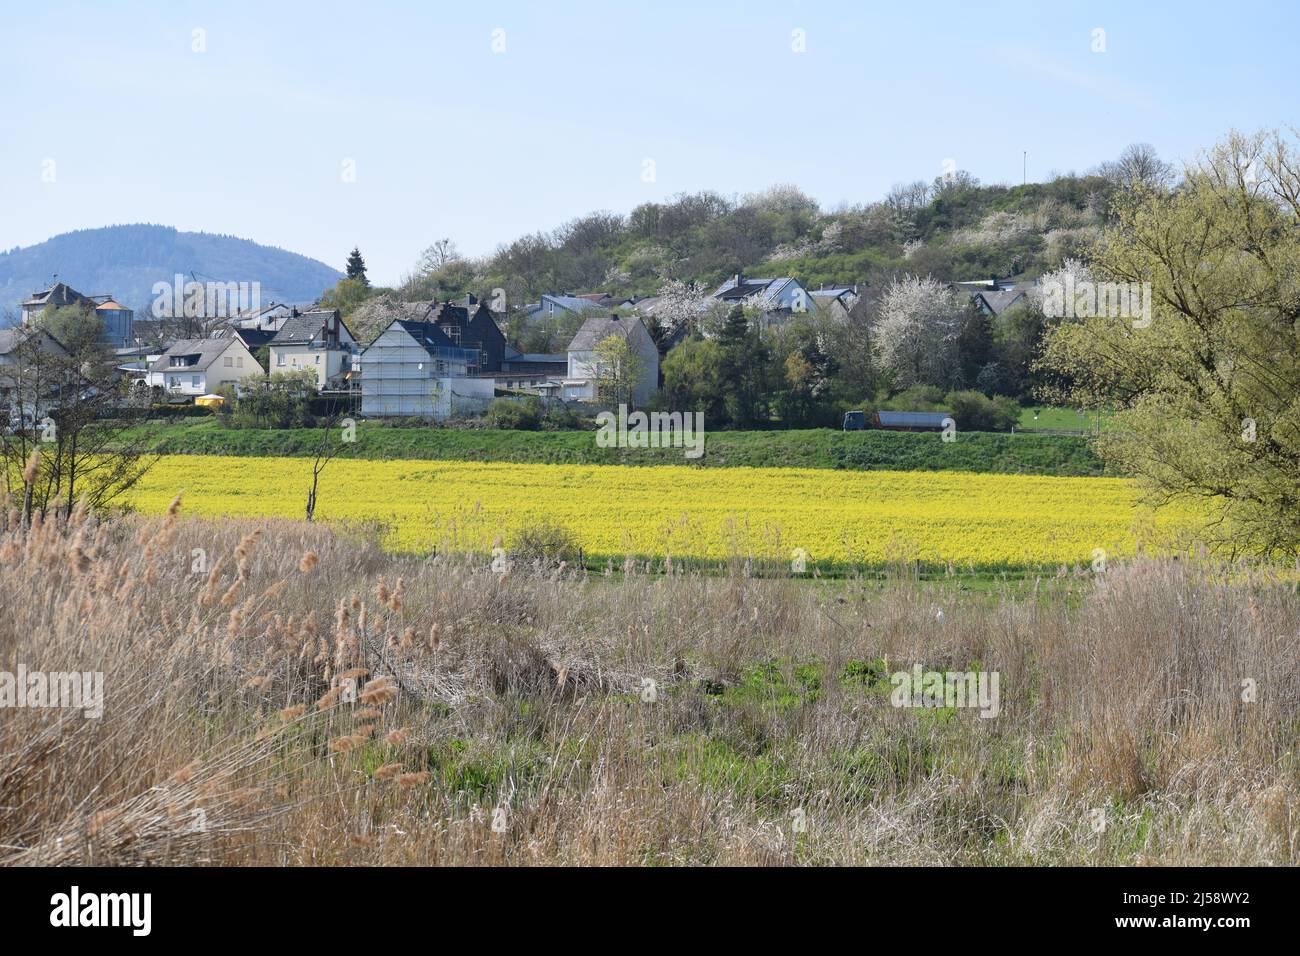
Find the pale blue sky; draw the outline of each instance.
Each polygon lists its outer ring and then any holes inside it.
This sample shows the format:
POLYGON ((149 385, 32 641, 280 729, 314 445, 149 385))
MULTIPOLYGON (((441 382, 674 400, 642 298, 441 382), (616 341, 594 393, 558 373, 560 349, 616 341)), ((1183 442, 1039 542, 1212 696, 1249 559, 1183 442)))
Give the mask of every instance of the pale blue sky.
POLYGON ((794 182, 825 205, 876 200, 895 182, 936 176, 948 157, 986 182, 1020 182, 1023 149, 1030 179, 1091 167, 1135 141, 1151 142, 1169 160, 1189 159, 1228 130, 1296 125, 1300 16, 1294 3, 1074 3, 848 2, 809 0, 654 2, 168 2, 6 2, 0 33, 8 66, 0 97, 0 249, 30 244, 67 230, 125 222, 153 222, 244 237, 311 255, 340 268, 350 247, 360 245, 376 282, 395 282, 433 239, 448 235, 469 255, 595 209, 626 212, 639 203, 701 188, 741 194, 781 182, 794 182), (343 162, 355 160, 356 182, 343 182, 343 162), (1105 30, 1105 52, 1093 53, 1095 28, 1105 30), (205 30, 206 52, 193 52, 195 29, 205 30), (493 30, 504 30, 505 52, 493 52, 493 30), (806 52, 794 53, 794 30, 804 31, 806 52), (655 182, 642 178, 645 159, 655 162, 655 182))

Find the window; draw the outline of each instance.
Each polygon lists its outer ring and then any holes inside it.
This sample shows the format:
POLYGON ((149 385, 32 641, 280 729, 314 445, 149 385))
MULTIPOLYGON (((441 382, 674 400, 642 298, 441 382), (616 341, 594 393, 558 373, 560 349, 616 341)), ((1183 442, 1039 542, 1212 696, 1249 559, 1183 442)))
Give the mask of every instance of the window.
POLYGON ((223 367, 233 367, 233 356, 225 356, 223 360, 223 367))
POLYGON ((201 375, 192 375, 191 380, 192 386, 197 388, 201 386, 201 375))
POLYGON ((242 355, 236 358, 236 367, 240 368, 244 367, 243 359, 242 355))
POLYGON ((174 388, 179 387, 179 378, 175 376, 169 376, 169 387, 174 388))
POLYGON ((315 357, 315 364, 319 366, 321 358, 319 354, 318 353, 315 357))
POLYGON ((283 367, 286 364, 284 355, 281 353, 277 355, 277 366, 283 367))

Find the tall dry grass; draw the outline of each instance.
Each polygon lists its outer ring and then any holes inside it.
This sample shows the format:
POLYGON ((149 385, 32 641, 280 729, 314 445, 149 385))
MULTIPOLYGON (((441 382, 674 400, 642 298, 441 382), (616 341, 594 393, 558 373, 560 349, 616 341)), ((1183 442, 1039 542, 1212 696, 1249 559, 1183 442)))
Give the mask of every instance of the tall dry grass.
POLYGON ((98 520, 79 511, 66 523, 23 527, 12 510, 0 530, 0 670, 103 671, 104 716, 47 708, 0 709, 0 862, 11 864, 629 864, 1092 863, 1291 864, 1297 856, 1300 603, 1291 574, 1172 561, 1137 561, 1090 580, 1067 578, 989 595, 911 581, 834 582, 630 573, 591 578, 562 569, 494 573, 488 560, 394 558, 364 541, 298 522, 187 521, 176 506, 165 520, 98 520), (968 711, 894 709, 878 673, 913 665, 1000 673, 1001 715, 987 721, 968 711))

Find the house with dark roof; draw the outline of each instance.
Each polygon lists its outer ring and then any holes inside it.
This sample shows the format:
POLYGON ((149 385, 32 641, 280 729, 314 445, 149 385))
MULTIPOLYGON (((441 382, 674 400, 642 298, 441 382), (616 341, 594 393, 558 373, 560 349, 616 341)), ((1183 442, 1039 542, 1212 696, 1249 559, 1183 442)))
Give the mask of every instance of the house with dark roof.
POLYGON ((214 329, 209 336, 213 338, 238 337, 251 352, 255 353, 260 348, 268 346, 270 342, 274 337, 277 331, 248 327, 244 327, 231 322, 226 322, 214 329))
POLYGON ((639 366, 637 379, 630 396, 635 405, 647 405, 659 384, 659 354, 657 346, 639 317, 612 316, 586 318, 567 348, 568 363, 560 394, 563 399, 590 402, 597 401, 600 381, 615 371, 603 367, 598 348, 603 341, 611 336, 618 336, 626 341, 631 354, 639 366))
POLYGON ((354 358, 359 352, 357 342, 341 318, 338 310, 312 310, 301 312, 296 312, 287 318, 269 341, 269 372, 294 372, 306 370, 314 372, 318 389, 343 388, 354 370, 354 358))
POLYGON ((494 396, 494 380, 490 377, 470 377, 469 368, 480 359, 477 350, 458 347, 435 322, 398 319, 391 322, 359 356, 361 413, 369 417, 423 417, 437 420, 484 411, 494 396))
POLYGON ((496 389, 547 395, 559 394, 560 380, 564 378, 568 367, 567 353, 522 353, 507 343, 500 370, 492 373, 480 373, 492 376, 496 389))
POLYGON ((473 296, 467 296, 464 304, 454 304, 449 301, 433 305, 426 321, 431 321, 442 330, 456 347, 477 351, 478 355, 470 369, 471 374, 500 371, 507 346, 505 337, 498 326, 490 309, 475 300, 473 296))
POLYGON ((738 272, 712 293, 712 298, 728 305, 742 305, 754 308, 758 311, 760 327, 766 328, 782 325, 794 314, 809 313, 816 314, 817 306, 812 296, 796 278, 788 277, 771 279, 747 277, 738 272))
POLYGON ((1015 305, 1028 302, 1026 292, 1018 289, 1001 289, 976 292, 972 297, 972 303, 985 314, 991 316, 996 316, 1015 305))
POLYGON ((133 343, 133 331, 134 311, 120 304, 109 294, 86 296, 62 282, 57 282, 47 289, 36 293, 20 304, 21 324, 27 325, 32 323, 47 310, 68 307, 77 307, 94 314, 103 324, 103 337, 106 344, 114 349, 130 347, 133 343))
POLYGON ((146 383, 171 395, 193 397, 210 394, 222 385, 234 383, 248 377, 263 375, 263 370, 250 351, 238 337, 231 336, 226 338, 213 338, 183 339, 172 344, 149 366, 146 376, 146 383))
POLYGON ((1016 305, 1028 303, 1028 293, 1035 283, 1031 281, 1017 281, 1010 279, 999 279, 996 275, 987 280, 963 281, 950 283, 950 288, 959 293, 968 296, 972 305, 988 316, 996 316, 1016 305))

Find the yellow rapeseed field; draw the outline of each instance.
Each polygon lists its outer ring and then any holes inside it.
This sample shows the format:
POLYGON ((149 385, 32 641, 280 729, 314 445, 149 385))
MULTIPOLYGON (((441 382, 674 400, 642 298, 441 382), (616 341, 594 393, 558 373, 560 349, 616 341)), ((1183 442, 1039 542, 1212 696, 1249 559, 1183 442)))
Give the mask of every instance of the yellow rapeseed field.
MULTIPOLYGON (((648 467, 337 459, 321 475, 317 520, 379 526, 386 547, 410 553, 438 550, 487 551, 497 542, 508 546, 520 529, 547 522, 569 528, 589 557, 787 557, 802 548, 811 563, 868 563, 908 560, 997 568, 1092 561, 1098 547, 1109 557, 1126 555, 1165 538, 1176 521, 1162 513, 1158 521, 1138 506, 1135 486, 1123 479, 1041 477, 940 472, 852 472, 815 469, 648 467)), ((313 464, 310 459, 197 456, 163 457, 127 499, 141 513, 160 514, 178 491, 183 491, 186 514, 302 517, 313 464)))

